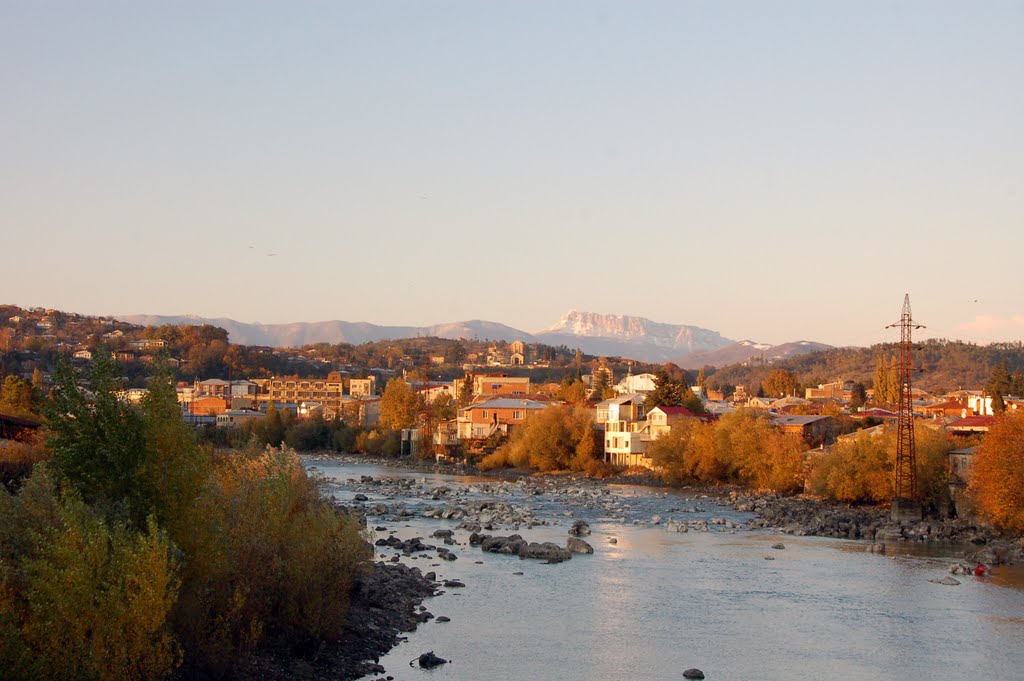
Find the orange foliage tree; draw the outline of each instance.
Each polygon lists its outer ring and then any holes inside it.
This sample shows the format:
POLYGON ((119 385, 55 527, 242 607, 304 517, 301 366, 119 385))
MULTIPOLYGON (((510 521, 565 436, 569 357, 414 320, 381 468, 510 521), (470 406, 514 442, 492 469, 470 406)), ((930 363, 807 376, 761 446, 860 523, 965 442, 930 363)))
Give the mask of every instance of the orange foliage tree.
POLYGON ((1024 533, 1024 414, 1008 414, 998 418, 980 445, 975 449, 974 462, 970 476, 969 490, 981 515, 1006 531, 1017 534, 1024 533))

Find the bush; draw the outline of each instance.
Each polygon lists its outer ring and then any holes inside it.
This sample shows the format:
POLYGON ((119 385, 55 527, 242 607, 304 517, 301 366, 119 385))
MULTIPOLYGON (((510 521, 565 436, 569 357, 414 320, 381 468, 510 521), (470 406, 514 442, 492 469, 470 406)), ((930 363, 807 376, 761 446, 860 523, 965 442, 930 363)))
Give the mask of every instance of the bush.
POLYGON ((58 679, 157 679, 169 677, 180 663, 180 650, 168 625, 168 617, 177 595, 176 569, 169 541, 151 521, 145 532, 137 532, 124 523, 108 524, 106 518, 72 494, 59 502, 47 472, 40 466, 18 496, 2 498, 6 522, 0 546, 16 568, 3 570, 0 594, 0 639, 5 659, 11 663, 5 671, 15 677, 58 679))
POLYGON ((198 528, 184 553, 197 557, 197 563, 185 571, 180 610, 174 613, 188 653, 190 672, 219 676, 244 663, 250 652, 267 637, 301 646, 311 641, 336 639, 340 634, 352 581, 371 553, 360 533, 358 519, 342 514, 321 497, 314 481, 308 477, 294 452, 269 449, 238 452, 217 457, 213 469, 214 484, 202 501, 204 526, 198 528))

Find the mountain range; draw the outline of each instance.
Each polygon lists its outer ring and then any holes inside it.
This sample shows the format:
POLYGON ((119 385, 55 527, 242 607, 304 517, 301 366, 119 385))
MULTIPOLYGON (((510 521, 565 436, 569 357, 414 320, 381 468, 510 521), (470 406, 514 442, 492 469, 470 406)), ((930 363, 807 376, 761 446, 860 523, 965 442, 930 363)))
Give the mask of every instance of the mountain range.
POLYGON ((672 361, 687 369, 708 365, 719 366, 755 357, 783 358, 829 347, 818 343, 800 341, 779 346, 770 346, 749 341, 734 342, 713 331, 696 326, 660 323, 636 316, 603 314, 570 310, 555 324, 535 333, 529 333, 496 322, 473 320, 425 326, 385 326, 362 322, 331 321, 276 324, 246 323, 227 318, 205 318, 194 316, 127 315, 117 316, 120 320, 139 325, 188 324, 210 324, 226 329, 232 343, 280 347, 297 347, 318 342, 355 344, 384 340, 425 336, 445 338, 534 342, 580 348, 584 353, 601 356, 617 356, 648 362, 672 361))

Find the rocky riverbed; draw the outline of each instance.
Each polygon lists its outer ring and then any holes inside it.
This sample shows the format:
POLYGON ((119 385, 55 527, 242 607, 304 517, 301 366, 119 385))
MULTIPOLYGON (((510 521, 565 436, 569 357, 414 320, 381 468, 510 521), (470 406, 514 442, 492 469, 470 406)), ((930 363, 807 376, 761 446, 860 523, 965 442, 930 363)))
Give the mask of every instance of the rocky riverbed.
MULTIPOLYGON (((329 472, 323 487, 342 506, 363 515, 376 553, 375 571, 417 565, 404 574, 423 582, 423 591, 411 600, 401 595, 416 588, 400 579, 383 588, 397 597, 385 608, 379 592, 367 614, 356 616, 378 628, 362 627, 373 635, 352 638, 348 668, 382 681, 388 676, 376 660, 397 669, 434 650, 456 666, 472 655, 440 631, 460 630, 475 614, 460 605, 477 599, 482 588, 494 598, 496 582, 513 589, 530 588, 593 573, 595 564, 632 563, 639 548, 686 546, 718 547, 759 546, 789 550, 757 552, 757 562, 777 578, 776 565, 788 566, 810 545, 803 540, 780 542, 771 535, 819 536, 858 540, 864 550, 903 554, 893 543, 949 546, 976 531, 982 543, 967 545, 977 551, 992 549, 991 554, 977 559, 989 565, 1015 561, 1020 552, 1017 544, 1000 545, 980 528, 932 523, 893 525, 884 511, 774 495, 754 495, 738 489, 680 489, 612 483, 567 475, 502 477, 482 476, 462 468, 421 466, 418 473, 389 461, 388 468, 360 457, 307 459, 307 466, 329 472), (419 625, 400 657, 379 658, 381 653, 419 625), (440 617, 427 613, 422 598, 448 593, 431 607, 440 617)), ((975 557, 963 552, 957 559, 956 547, 937 550, 950 559, 926 580, 942 589, 969 577, 975 557)), ((291 666, 270 678, 324 678, 291 666)), ((738 564, 717 564, 731 571, 738 564)), ((335 654, 328 648, 319 659, 335 654)), ((317 662, 303 664, 319 669, 317 662)))
MULTIPOLYGON (((812 498, 752 493, 740 488, 684 487, 682 491, 690 494, 696 503, 669 510, 676 515, 654 514, 646 518, 627 513, 622 499, 608 490, 616 484, 665 487, 652 476, 629 476, 600 481, 578 476, 530 476, 527 471, 502 471, 500 476, 491 476, 465 464, 353 457, 342 457, 343 460, 386 466, 411 467, 416 470, 453 475, 487 475, 502 480, 487 492, 499 498, 518 488, 525 496, 542 497, 549 494, 556 503, 575 503, 586 509, 599 511, 622 522, 662 525, 669 531, 707 531, 717 524, 723 529, 767 529, 800 536, 819 536, 867 541, 877 544, 905 541, 943 542, 964 546, 964 559, 995 565, 1024 563, 1024 538, 1001 537, 991 527, 961 519, 925 519, 919 522, 894 523, 889 517, 888 509, 870 506, 854 506, 812 498), (751 513, 757 516, 744 524, 719 517, 696 519, 691 516, 702 511, 701 506, 725 506, 741 513, 751 513)), ((516 511, 510 506, 468 508, 460 503, 456 492, 454 509, 443 506, 424 510, 426 516, 442 518, 483 517, 482 526, 530 527, 539 522, 528 508, 516 511)), ((435 501, 452 500, 452 489, 430 490, 430 498, 435 501)), ((413 485, 406 480, 398 493, 411 491, 413 485)), ((401 506, 396 510, 399 515, 407 511, 401 506)))

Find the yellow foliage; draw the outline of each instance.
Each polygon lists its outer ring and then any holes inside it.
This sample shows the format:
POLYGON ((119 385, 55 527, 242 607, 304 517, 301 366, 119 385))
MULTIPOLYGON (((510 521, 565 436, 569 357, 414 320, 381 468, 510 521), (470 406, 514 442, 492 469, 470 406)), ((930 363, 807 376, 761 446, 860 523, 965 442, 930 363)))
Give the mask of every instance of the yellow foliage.
POLYGON ((1024 414, 1014 413, 998 417, 989 432, 975 450, 973 464, 970 476, 969 490, 981 515, 1006 531, 1016 534, 1024 534, 1024 414))

